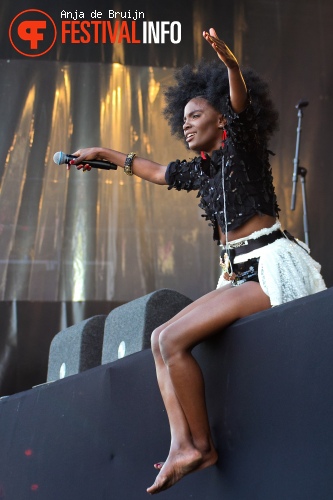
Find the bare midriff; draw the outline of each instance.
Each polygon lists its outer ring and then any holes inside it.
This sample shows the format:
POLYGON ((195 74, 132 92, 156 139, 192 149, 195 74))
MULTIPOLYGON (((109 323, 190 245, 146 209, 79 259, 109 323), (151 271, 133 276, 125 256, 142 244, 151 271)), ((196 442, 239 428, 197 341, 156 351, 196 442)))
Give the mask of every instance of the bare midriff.
MULTIPOLYGON (((252 233, 260 230, 266 228, 270 228, 276 222, 276 218, 272 216, 266 215, 255 215, 241 226, 234 230, 228 232, 228 241, 230 242, 236 240, 240 238, 244 238, 248 236, 252 233)), ((219 234, 221 243, 225 245, 226 237, 219 226, 219 234)))

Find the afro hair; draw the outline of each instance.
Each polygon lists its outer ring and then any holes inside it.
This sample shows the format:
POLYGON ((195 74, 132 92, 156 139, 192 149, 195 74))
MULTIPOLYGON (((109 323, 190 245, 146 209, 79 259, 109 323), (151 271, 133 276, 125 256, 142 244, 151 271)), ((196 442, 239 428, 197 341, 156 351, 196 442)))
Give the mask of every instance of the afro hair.
MULTIPOLYGON (((214 60, 209 62, 202 60, 195 68, 190 65, 186 65, 175 72, 175 76, 176 84, 168 88, 164 92, 166 103, 163 113, 168 122, 171 129, 171 133, 180 139, 184 139, 183 127, 184 115, 184 109, 187 103, 192 99, 199 96, 204 98, 218 111, 226 116, 228 109, 228 101, 226 98, 229 94, 229 88, 228 71, 225 65, 219 61, 214 60)), ((268 142, 269 138, 278 127, 278 114, 270 97, 268 84, 252 69, 244 69, 242 73, 251 98, 251 102, 258 119, 257 123, 258 131, 262 138, 268 142)))

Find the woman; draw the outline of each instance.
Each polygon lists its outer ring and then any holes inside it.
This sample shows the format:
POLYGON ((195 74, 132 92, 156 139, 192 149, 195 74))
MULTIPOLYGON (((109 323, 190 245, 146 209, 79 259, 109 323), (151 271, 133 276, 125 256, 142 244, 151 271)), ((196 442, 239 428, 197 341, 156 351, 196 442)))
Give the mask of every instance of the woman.
POLYGON ((173 133, 183 137, 191 150, 202 153, 189 162, 176 160, 166 167, 145 159, 103 148, 80 149, 73 154, 79 157, 73 163, 79 168, 90 169, 80 163, 84 160, 103 159, 124 167, 127 174, 134 174, 155 184, 166 184, 177 189, 198 190, 201 207, 214 228, 214 238, 223 244, 221 261, 222 273, 217 289, 200 298, 153 332, 151 341, 159 385, 170 423, 171 443, 169 454, 165 462, 154 464, 159 472, 153 485, 147 489, 148 493, 155 494, 170 487, 188 473, 208 467, 216 463, 218 455, 213 443, 206 408, 202 373, 191 352, 194 346, 241 318, 289 300, 322 290, 326 287, 320 275, 320 266, 309 256, 305 246, 287 238, 277 221, 278 209, 272 179, 266 142, 276 127, 277 115, 268 96, 267 86, 251 71, 244 72, 245 81, 235 57, 223 41, 218 38, 214 28, 202 34, 216 53, 221 62, 200 64, 197 70, 185 66, 177 75, 177 83, 166 92, 167 105, 165 111, 173 133))

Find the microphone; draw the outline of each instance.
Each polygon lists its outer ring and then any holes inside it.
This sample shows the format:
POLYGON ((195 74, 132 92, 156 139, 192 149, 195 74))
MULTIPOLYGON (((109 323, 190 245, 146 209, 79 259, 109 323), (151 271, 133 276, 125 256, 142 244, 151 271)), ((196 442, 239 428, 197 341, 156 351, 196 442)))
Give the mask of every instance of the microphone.
POLYGON ((303 99, 301 99, 295 107, 296 109, 300 109, 304 107, 307 107, 309 103, 309 102, 303 99))
MULTIPOLYGON (((118 166, 117 165, 107 161, 91 160, 85 160, 80 162, 80 164, 85 165, 89 165, 94 168, 104 169, 108 170, 112 169, 113 170, 117 170, 118 166)), ((67 154, 66 154, 62 152, 56 152, 53 157, 53 161, 58 165, 65 164, 69 164, 71 160, 78 158, 79 157, 67 154)))

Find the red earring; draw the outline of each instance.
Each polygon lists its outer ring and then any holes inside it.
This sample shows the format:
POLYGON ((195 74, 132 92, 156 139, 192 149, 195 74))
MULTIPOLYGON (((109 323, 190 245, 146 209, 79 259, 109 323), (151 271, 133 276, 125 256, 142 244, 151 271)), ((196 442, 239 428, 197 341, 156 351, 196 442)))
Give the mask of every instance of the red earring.
POLYGON ((225 129, 223 129, 222 138, 222 148, 224 148, 226 139, 227 139, 227 133, 225 129))

